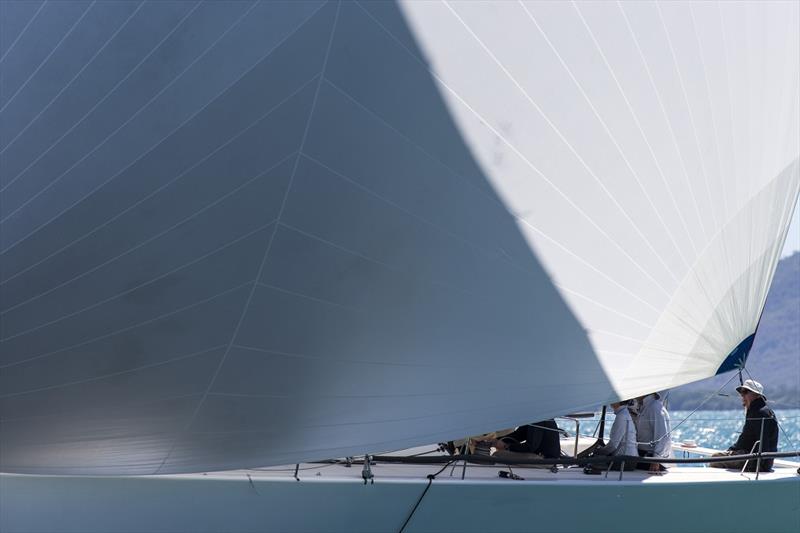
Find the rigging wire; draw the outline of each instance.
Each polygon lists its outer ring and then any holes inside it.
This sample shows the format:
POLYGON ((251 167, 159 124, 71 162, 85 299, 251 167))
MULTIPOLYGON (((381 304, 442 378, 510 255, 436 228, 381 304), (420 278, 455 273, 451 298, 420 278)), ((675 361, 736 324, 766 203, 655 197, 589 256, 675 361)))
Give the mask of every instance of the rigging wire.
POLYGON ((339 465, 340 464, 339 460, 334 462, 326 463, 325 464, 307 467, 295 468, 296 467, 288 468, 271 468, 267 467, 253 468, 247 469, 255 472, 291 472, 300 471, 317 470, 330 467, 339 465))
POLYGON ((666 433, 661 437, 652 443, 654 444, 660 441, 669 436, 671 438, 672 433, 679 427, 684 423, 706 403, 713 397, 719 394, 736 376, 734 373, 721 387, 711 394, 704 399, 701 403, 676 425, 670 428, 670 431, 666 433))
POLYGON ((440 452, 442 450, 439 448, 431 450, 428 451, 422 452, 421 452, 414 454, 409 455, 411 456, 417 456, 428 455, 434 453, 440 452))

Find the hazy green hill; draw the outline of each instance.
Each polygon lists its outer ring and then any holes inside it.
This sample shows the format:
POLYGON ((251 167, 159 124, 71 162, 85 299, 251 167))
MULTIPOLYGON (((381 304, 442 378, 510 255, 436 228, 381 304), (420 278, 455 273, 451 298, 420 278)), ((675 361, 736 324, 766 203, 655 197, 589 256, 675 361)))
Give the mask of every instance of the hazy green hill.
MULTIPOLYGON (((747 362, 747 369, 753 377, 764 385, 767 397, 774 408, 800 408, 800 251, 779 262, 753 348, 747 362)), ((726 374, 677 388, 670 393, 670 409, 693 409, 728 380, 733 373, 726 374)), ((734 390, 739 378, 735 378, 723 392, 732 395, 728 397, 715 396, 704 405, 703 409, 727 409, 739 407, 740 403, 734 390)))

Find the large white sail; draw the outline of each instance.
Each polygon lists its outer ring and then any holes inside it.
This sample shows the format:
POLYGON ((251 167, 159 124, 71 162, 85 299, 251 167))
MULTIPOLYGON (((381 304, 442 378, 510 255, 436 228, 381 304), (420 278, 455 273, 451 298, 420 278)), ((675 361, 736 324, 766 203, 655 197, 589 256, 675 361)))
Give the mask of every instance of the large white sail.
POLYGON ((733 368, 747 356, 798 194, 800 142, 798 4, 789 2, 687 3, 505 2, 90 2, 0 3, 0 446, 0 470, 8 472, 134 474, 205 471, 379 452, 487 431, 693 381, 733 368))

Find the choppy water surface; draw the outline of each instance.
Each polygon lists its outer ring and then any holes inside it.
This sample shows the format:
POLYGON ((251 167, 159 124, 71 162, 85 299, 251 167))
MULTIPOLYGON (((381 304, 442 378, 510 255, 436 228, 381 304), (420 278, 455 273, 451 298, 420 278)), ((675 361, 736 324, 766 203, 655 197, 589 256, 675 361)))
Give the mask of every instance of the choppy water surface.
MULTIPOLYGON (((733 444, 740 434, 745 419, 743 410, 724 411, 699 411, 693 414, 687 419, 691 411, 676 411, 671 414, 673 433, 672 438, 673 442, 681 442, 688 439, 693 440, 700 446, 719 449, 726 449, 733 444), (685 419, 687 420, 680 424, 685 419)), ((800 410, 775 410, 780 430, 778 447, 780 451, 800 450, 800 410)))

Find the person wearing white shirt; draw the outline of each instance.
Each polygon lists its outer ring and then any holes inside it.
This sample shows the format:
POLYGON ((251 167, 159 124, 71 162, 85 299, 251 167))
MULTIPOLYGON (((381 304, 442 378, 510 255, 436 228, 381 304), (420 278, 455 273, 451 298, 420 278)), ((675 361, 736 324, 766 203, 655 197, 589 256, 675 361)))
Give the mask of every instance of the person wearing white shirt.
MULTIPOLYGON (((671 427, 669 415, 658 393, 652 393, 636 399, 640 404, 638 416, 636 420, 636 428, 638 443, 638 454, 642 457, 654 457, 667 458, 671 457, 672 447, 670 435, 671 427)), ((657 472, 667 470, 662 465, 655 463, 639 463, 638 468, 648 470, 652 472, 657 472)))
MULTIPOLYGON (((611 403, 611 406, 614 411, 615 419, 612 425, 610 434, 609 441, 606 445, 599 447, 594 451, 594 455, 619 456, 637 456, 637 441, 635 424, 628 410, 628 401, 611 403)), ((624 470, 633 470, 636 466, 634 462, 624 462, 624 470)), ((614 470, 619 470, 621 465, 619 461, 614 461, 612 468, 614 470)), ((602 468, 602 465, 595 466, 602 468)))

